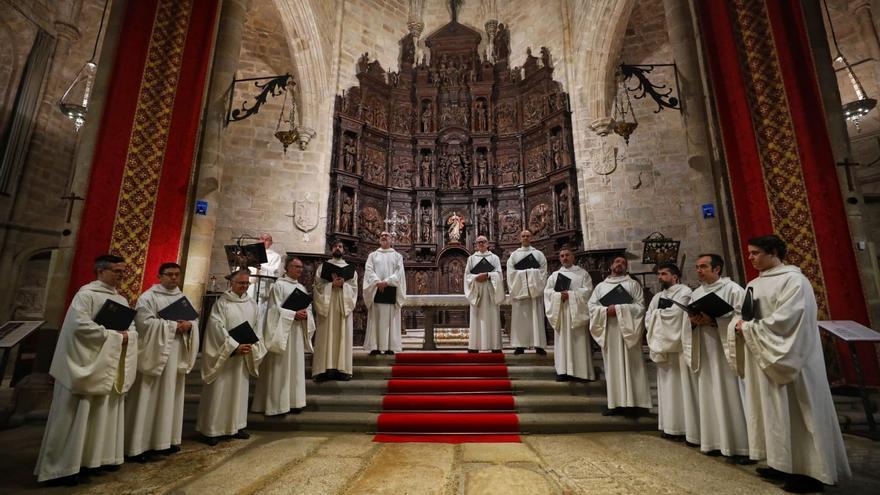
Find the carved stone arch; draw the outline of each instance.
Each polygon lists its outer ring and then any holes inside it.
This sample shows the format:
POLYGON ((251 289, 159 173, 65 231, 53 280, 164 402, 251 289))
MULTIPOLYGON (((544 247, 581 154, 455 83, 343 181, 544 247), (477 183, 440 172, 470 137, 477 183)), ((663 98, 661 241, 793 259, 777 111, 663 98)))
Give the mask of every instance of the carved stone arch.
POLYGON ((57 247, 53 246, 40 246, 19 253, 12 259, 12 267, 14 275, 11 296, 9 300, 9 307, 5 309, 10 319, 39 319, 43 317, 51 258, 57 247))
POLYGON ((324 63, 325 50, 319 32, 317 19, 310 0, 274 0, 285 30, 291 57, 294 62, 294 74, 297 86, 295 91, 301 120, 306 125, 316 126, 321 114, 321 106, 333 92, 328 71, 329 64, 324 63))
POLYGON ((626 28, 636 0, 601 0, 590 2, 578 11, 573 32, 582 33, 574 45, 574 59, 583 61, 577 68, 576 81, 586 81, 585 85, 580 89, 579 110, 587 112, 589 123, 610 116, 615 90, 615 73, 619 60, 626 28))

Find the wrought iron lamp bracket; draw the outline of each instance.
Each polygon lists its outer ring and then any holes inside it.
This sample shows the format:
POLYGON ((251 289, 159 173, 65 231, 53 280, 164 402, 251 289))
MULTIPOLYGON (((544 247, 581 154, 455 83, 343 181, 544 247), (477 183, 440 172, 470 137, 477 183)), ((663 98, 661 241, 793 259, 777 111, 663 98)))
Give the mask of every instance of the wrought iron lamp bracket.
POLYGON ((233 80, 229 90, 229 96, 225 121, 225 126, 228 126, 230 122, 241 121, 257 114, 262 106, 266 103, 269 96, 276 97, 281 95, 288 90, 288 84, 296 85, 290 74, 254 78, 236 79, 233 80), (248 100, 244 100, 241 104, 241 108, 232 109, 236 84, 243 83, 252 81, 260 91, 254 98, 254 105, 248 106, 248 100), (261 81, 267 81, 262 84, 261 81))
POLYGON ((650 96, 659 107, 653 113, 658 113, 665 108, 677 110, 681 111, 681 103, 679 98, 673 95, 673 89, 663 84, 654 84, 648 79, 648 75, 656 68, 661 67, 672 67, 675 78, 675 94, 680 95, 679 81, 676 63, 670 64, 651 64, 633 65, 621 64, 620 68, 626 90, 635 93, 634 98, 639 99, 650 96), (638 85, 634 87, 630 87, 625 83, 633 77, 638 81, 638 85))

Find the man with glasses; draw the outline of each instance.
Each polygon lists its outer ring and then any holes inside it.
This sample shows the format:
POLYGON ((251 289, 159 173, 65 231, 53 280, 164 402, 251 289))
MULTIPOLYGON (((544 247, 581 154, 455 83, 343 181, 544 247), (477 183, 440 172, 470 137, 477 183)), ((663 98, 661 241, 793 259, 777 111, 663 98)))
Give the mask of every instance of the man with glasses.
POLYGON ((133 324, 125 331, 112 330, 96 323, 94 319, 106 301, 110 300, 128 307, 128 301, 115 290, 124 276, 126 264, 122 258, 112 255, 101 255, 95 261, 96 280, 80 288, 74 297, 64 319, 49 372, 55 380, 53 398, 35 472, 40 482, 48 481, 54 485, 75 486, 92 469, 116 470, 124 460, 123 438, 124 410, 124 395, 134 382, 137 363, 137 333, 133 324))
POLYGON ((136 304, 137 313, 135 323, 140 339, 138 357, 138 375, 127 399, 125 433, 125 454, 140 462, 148 461, 148 453, 155 452, 167 455, 180 450, 185 390, 185 377, 193 368, 199 346, 198 320, 168 320, 161 317, 160 312, 183 300, 186 305, 192 306, 180 290, 181 268, 177 263, 170 262, 160 265, 158 278, 159 282, 142 294, 136 304))
POLYGON ((266 352, 261 333, 257 327, 257 306, 253 299, 247 295, 250 271, 241 269, 234 272, 229 276, 231 288, 222 294, 212 308, 204 336, 204 346, 202 352, 202 376, 205 382, 199 406, 196 428, 203 436, 206 444, 215 446, 221 437, 228 436, 239 439, 246 439, 251 436, 244 430, 247 424, 247 411, 249 391, 249 376, 257 377, 260 363, 266 352), (259 340, 252 344, 239 343, 230 334, 230 330, 236 329, 246 322, 259 340))
POLYGON ((499 306, 504 298, 504 290, 500 258, 488 250, 489 245, 486 237, 481 235, 476 238, 477 251, 472 254, 468 259, 464 275, 464 293, 470 304, 470 320, 468 353, 476 353, 482 350, 490 350, 494 353, 501 353, 502 343, 499 306))

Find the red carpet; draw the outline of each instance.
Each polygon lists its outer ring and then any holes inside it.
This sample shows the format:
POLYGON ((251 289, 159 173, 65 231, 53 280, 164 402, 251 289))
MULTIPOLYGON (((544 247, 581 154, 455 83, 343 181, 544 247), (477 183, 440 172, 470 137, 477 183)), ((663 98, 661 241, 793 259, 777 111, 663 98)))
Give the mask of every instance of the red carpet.
POLYGON ((511 411, 515 409, 514 397, 510 395, 481 395, 388 395, 384 397, 382 406, 384 410, 418 410, 422 411, 437 410, 506 410, 511 411))
POLYGON ((473 377, 486 378, 507 377, 507 367, 503 365, 455 365, 451 366, 435 365, 430 365, 426 366, 420 365, 396 365, 392 367, 392 378, 398 378, 433 377, 473 377))
POLYGON ((486 442, 519 442, 519 423, 507 369, 503 354, 443 353, 418 352, 397 354, 383 402, 383 412, 378 416, 376 442, 425 442, 448 443, 486 442))

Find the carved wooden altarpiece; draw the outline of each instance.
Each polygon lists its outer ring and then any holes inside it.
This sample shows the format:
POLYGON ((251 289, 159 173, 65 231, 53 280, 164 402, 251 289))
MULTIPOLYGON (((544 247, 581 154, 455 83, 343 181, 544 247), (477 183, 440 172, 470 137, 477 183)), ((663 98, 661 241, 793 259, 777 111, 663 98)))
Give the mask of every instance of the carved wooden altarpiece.
MULTIPOLYGON (((378 247, 379 232, 389 229, 386 220, 394 215, 404 221, 396 226, 395 248, 404 255, 409 294, 461 292, 464 266, 477 235, 486 235, 503 262, 519 245, 519 232, 526 227, 534 233, 533 245, 553 259, 561 244, 580 246, 578 196, 568 96, 554 79, 549 50, 541 47, 540 58, 528 52, 524 66, 509 68, 509 34, 501 24, 492 62, 479 57, 479 46, 484 34, 453 20, 426 38, 427 54, 416 62, 414 39, 410 34, 401 40, 400 72, 388 72, 365 53, 357 63, 358 84, 335 99, 333 157, 327 231, 328 239, 341 239, 347 244, 350 261, 361 266, 369 252, 378 247)), ((464 313, 439 323, 467 325, 464 313)))

